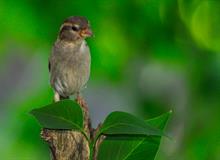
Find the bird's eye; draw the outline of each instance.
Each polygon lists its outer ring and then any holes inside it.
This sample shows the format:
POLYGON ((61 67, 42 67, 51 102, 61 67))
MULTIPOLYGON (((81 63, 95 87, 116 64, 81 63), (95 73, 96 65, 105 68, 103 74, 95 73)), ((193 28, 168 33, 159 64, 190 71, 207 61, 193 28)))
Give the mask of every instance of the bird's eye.
POLYGON ((77 26, 72 26, 72 30, 74 31, 78 31, 79 29, 79 27, 77 26))

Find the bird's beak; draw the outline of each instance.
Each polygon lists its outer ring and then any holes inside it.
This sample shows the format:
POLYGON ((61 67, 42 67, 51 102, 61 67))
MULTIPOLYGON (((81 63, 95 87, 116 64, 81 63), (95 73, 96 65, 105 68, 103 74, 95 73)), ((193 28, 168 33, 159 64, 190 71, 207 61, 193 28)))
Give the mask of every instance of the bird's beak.
POLYGON ((81 36, 84 37, 91 37, 93 34, 92 30, 89 28, 85 28, 87 29, 83 29, 80 33, 81 36))

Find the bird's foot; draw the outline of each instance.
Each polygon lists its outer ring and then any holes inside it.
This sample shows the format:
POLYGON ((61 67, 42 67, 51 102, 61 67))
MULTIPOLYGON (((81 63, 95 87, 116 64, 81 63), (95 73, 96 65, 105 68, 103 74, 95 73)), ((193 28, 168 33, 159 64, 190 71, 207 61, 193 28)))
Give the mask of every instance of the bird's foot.
POLYGON ((55 91, 54 98, 54 102, 56 102, 60 101, 60 95, 56 92, 55 91))

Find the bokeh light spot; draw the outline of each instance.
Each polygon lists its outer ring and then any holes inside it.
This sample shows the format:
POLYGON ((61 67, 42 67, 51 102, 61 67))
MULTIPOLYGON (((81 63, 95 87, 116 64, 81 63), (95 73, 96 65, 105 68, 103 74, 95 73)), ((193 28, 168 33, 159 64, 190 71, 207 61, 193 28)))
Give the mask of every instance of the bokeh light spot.
POLYGON ((220 2, 216 1, 203 1, 196 9, 192 17, 191 24, 191 31, 193 36, 200 47, 204 47, 210 50, 218 52, 219 50, 220 52, 220 16, 219 18, 220 12, 220 2))

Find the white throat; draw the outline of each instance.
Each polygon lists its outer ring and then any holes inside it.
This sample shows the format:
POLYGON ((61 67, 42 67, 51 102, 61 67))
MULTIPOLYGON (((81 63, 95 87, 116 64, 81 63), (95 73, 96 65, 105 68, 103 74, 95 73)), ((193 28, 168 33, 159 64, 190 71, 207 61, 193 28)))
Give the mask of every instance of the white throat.
POLYGON ((87 45, 85 40, 83 40, 81 45, 80 48, 80 52, 83 53, 85 52, 86 46, 87 45))

